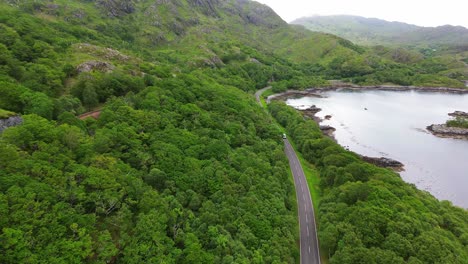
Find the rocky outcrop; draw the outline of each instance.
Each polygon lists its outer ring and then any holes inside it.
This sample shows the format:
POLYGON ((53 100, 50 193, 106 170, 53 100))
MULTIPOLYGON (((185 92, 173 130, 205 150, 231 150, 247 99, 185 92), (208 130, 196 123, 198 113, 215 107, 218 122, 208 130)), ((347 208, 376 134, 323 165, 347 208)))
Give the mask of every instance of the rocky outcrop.
POLYGON ((453 138, 468 139, 468 129, 464 128, 453 127, 449 127, 443 124, 434 124, 427 127, 428 132, 429 131, 436 136, 442 137, 453 138))
MULTIPOLYGON (((312 105, 312 106, 306 109, 300 110, 304 115, 309 117, 315 121, 315 122, 320 123, 322 121, 320 117, 316 116, 316 113, 320 112, 322 109, 319 108, 314 105, 312 105)), ((328 133, 324 133, 327 134, 328 136, 328 133)))
POLYGON ((73 45, 73 47, 77 52, 81 52, 89 54, 105 60, 110 60, 127 61, 131 59, 130 57, 116 50, 110 48, 106 48, 97 46, 87 43, 81 43, 73 45))
POLYGON ((310 106, 309 108, 302 110, 301 111, 305 114, 309 116, 313 116, 317 113, 321 111, 322 109, 317 107, 314 105, 310 106))
POLYGON ((448 115, 453 117, 468 118, 468 113, 466 112, 460 111, 456 111, 452 113, 449 113, 448 115))
POLYGON ((103 72, 111 72, 116 68, 111 63, 99 61, 88 61, 78 65, 76 69, 77 73, 88 72, 95 70, 103 72))
POLYGON ((112 17, 120 17, 129 14, 133 13, 135 11, 135 7, 134 0, 97 0, 96 2, 98 6, 107 16, 112 17))
POLYGON ((23 121, 23 119, 19 116, 15 116, 4 119, 0 119, 0 133, 1 133, 6 129, 10 127, 20 125, 23 121))
POLYGON ((320 127, 319 127, 323 134, 333 139, 335 139, 333 133, 337 130, 334 127, 326 125, 320 125, 320 127))
POLYGON ((375 158, 377 157, 360 156, 362 160, 380 167, 389 168, 393 169, 397 171, 402 171, 404 166, 404 164, 398 161, 391 159, 383 157, 375 158))

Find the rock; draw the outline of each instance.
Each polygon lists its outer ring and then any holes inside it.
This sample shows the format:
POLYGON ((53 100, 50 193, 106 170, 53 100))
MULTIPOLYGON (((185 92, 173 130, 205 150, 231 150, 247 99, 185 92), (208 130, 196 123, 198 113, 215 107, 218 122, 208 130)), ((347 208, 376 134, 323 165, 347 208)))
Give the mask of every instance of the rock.
POLYGON ((109 48, 105 48, 87 43, 81 43, 73 45, 73 47, 77 52, 81 52, 86 53, 105 60, 112 60, 127 61, 131 59, 130 57, 124 54, 123 54, 116 50, 109 48))
POLYGON ((391 168, 397 170, 402 170, 404 166, 404 164, 398 161, 391 159, 383 157, 376 158, 376 157, 361 156, 361 159, 367 162, 375 165, 381 167, 387 168, 391 168))
POLYGON ((333 117, 331 115, 327 115, 324 117, 326 120, 329 120, 333 117))
POLYGON ((6 129, 10 127, 20 125, 23 121, 22 117, 18 116, 15 116, 4 119, 0 119, 0 133, 2 132, 6 129))
POLYGON ((89 72, 93 70, 97 70, 103 72, 111 72, 116 68, 111 63, 99 61, 89 61, 78 65, 76 69, 77 73, 88 72, 89 72))
POLYGON ((321 131, 335 131, 337 130, 333 127, 326 125, 321 125, 320 128, 321 131))
POLYGON ((305 114, 310 116, 314 116, 314 115, 322 110, 322 109, 319 108, 314 105, 312 105, 312 106, 306 109, 302 110, 301 111, 305 114))
MULTIPOLYGON (((327 125, 320 125, 320 127, 319 127, 322 133, 327 136, 333 139, 334 139, 334 134, 333 134, 336 130, 335 128, 327 125)), ((317 123, 320 121, 316 121, 317 123)))
POLYGON ((110 17, 120 17, 129 14, 133 13, 135 11, 135 7, 134 0, 97 0, 96 3, 100 9, 110 17))
POLYGON ((254 58, 250 58, 250 62, 257 64, 261 64, 261 62, 254 58))
POLYGON ((460 111, 456 111, 452 113, 447 114, 450 116, 455 117, 457 117, 468 118, 468 113, 466 112, 460 111))
POLYGON ((443 124, 434 124, 427 127, 427 129, 433 134, 437 136, 443 137, 468 139, 468 129, 464 128, 453 127, 449 127, 443 124))

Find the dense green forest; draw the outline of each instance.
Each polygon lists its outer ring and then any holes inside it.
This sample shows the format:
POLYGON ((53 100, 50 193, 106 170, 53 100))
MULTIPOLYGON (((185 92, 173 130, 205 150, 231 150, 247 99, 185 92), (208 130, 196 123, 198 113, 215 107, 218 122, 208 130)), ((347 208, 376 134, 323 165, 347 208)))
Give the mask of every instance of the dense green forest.
POLYGON ((468 263, 468 211, 454 207, 448 201, 440 202, 428 193, 419 190, 413 185, 405 183, 395 172, 377 167, 363 161, 354 153, 346 150, 327 137, 323 136, 317 124, 310 119, 304 119, 300 113, 283 103, 274 102, 269 105, 270 112, 287 131, 306 160, 317 166, 321 176, 320 187, 322 194, 319 206, 319 238, 323 252, 330 256, 330 263, 344 264, 351 263, 386 263, 390 264, 401 263, 468 263))
MULTIPOLYGON (((312 32, 288 25, 266 6, 251 1, 225 0, 124 1, 120 0, 0 0, 0 118, 21 114, 24 120, 23 125, 8 128, 0 136, 0 263, 296 263, 298 259, 298 231, 294 189, 278 128, 273 123, 270 116, 255 103, 251 92, 271 84, 278 90, 328 85, 328 79, 343 79, 363 83, 388 83, 462 87, 458 75, 446 75, 447 64, 423 58, 415 64, 364 48, 335 36, 312 32), (76 118, 79 114, 96 109, 103 109, 98 120, 76 118)), ((410 221, 433 208, 447 208, 447 225, 456 227, 458 240, 437 242, 453 249, 453 256, 466 253, 466 223, 457 216, 465 212, 435 201, 426 194, 411 214, 402 210, 402 217, 410 221)), ((323 243, 334 259, 344 243, 338 233, 329 232, 329 240, 323 243)), ((408 194, 409 199, 419 199, 418 192, 408 194)), ((334 197, 324 198, 324 204, 331 203, 334 197)), ((363 252, 346 252, 356 257, 363 252)), ((402 188, 414 189, 400 182, 402 188)), ((321 217, 322 222, 334 222, 321 217)))

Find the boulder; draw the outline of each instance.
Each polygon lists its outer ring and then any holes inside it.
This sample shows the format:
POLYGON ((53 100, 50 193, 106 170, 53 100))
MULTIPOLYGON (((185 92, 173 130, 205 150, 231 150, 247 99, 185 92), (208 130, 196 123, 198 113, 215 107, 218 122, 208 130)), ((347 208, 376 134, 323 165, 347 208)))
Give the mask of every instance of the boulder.
POLYGON ((6 129, 10 127, 20 125, 23 121, 22 117, 18 116, 14 116, 4 119, 0 119, 0 133, 4 131, 6 129))
POLYGON ((88 72, 95 70, 103 72, 111 72, 116 68, 111 63, 100 61, 88 61, 78 65, 76 69, 77 73, 88 72))

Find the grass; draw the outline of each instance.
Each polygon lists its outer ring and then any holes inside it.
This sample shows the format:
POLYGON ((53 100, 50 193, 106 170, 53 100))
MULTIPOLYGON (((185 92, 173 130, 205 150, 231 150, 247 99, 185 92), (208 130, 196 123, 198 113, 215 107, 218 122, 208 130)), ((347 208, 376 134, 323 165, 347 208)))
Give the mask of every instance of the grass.
POLYGON ((447 121, 446 124, 449 127, 463 128, 468 129, 468 118, 464 118, 458 117, 456 119, 447 121))
POLYGON ((4 119, 17 115, 14 113, 6 110, 0 109, 0 119, 4 119))

